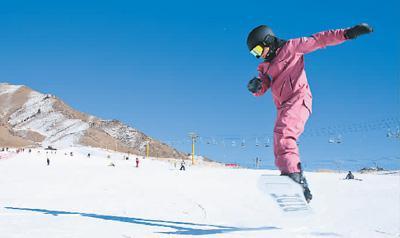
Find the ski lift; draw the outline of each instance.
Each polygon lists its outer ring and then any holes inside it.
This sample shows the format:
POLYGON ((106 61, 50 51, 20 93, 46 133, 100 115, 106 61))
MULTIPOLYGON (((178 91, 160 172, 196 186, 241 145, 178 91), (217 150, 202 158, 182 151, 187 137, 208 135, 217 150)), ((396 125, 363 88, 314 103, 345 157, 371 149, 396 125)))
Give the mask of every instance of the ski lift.
POLYGON ((397 139, 395 138, 399 139, 400 137, 400 127, 397 127, 396 131, 392 131, 390 127, 387 132, 387 137, 389 138, 393 138, 397 139))
POLYGON ((342 139, 341 135, 336 135, 338 136, 331 136, 328 141, 329 143, 334 144, 340 144, 342 143, 342 139))
POLYGON ((243 139, 241 143, 241 146, 242 148, 245 147, 245 139, 243 139))
POLYGON ((391 138, 392 136, 391 132, 389 130, 386 135, 386 137, 391 138))
POLYGON ((205 144, 210 145, 216 145, 215 139, 210 137, 208 137, 203 140, 205 140, 205 144))
POLYGON ((339 144, 343 143, 342 142, 342 136, 340 135, 338 135, 336 139, 336 143, 339 144))
POLYGON ((231 147, 236 147, 236 141, 232 140, 231 144, 233 146, 231 147))
POLYGON ((267 140, 264 145, 266 147, 270 147, 271 145, 270 144, 270 140, 268 137, 267 140))

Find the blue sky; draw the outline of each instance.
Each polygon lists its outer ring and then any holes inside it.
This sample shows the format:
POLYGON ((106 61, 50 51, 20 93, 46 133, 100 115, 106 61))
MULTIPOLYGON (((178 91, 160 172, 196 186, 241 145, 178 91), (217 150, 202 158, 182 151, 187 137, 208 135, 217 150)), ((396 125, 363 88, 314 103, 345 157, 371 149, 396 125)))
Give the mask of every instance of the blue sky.
MULTIPOLYGON (((399 27, 395 24, 400 20, 397 11, 399 4, 395 1, 380 2, 376 1, 337 1, 331 4, 318 4, 312 1, 289 1, 284 3, 259 1, 202 1, 182 3, 178 1, 139 3, 130 1, 1 1, 0 8, 0 81, 26 85, 36 90, 55 94, 76 109, 107 119, 118 119, 160 140, 180 142, 174 144, 180 149, 190 152, 190 145, 184 142, 189 132, 195 131, 204 138, 225 139, 226 145, 213 146, 203 143, 198 145, 199 153, 216 160, 251 164, 256 155, 272 167, 273 156, 272 149, 255 147, 255 138, 264 138, 271 134, 276 112, 270 92, 261 98, 255 98, 247 92, 246 85, 249 79, 256 75, 257 60, 249 54, 245 43, 248 32, 254 27, 261 24, 270 25, 279 37, 286 39, 309 35, 323 30, 349 27, 364 21, 375 27, 374 33, 344 44, 315 52, 306 56, 306 70, 314 99, 313 114, 306 127, 306 132, 327 127, 343 126, 333 134, 341 134, 344 143, 334 145, 327 142, 331 135, 311 135, 301 138, 301 152, 304 163, 312 167, 327 161, 338 161, 361 160, 363 165, 370 165, 373 159, 400 156, 399 140, 385 138, 387 128, 345 133, 342 129, 358 123, 372 124, 383 119, 395 118, 390 125, 394 130, 398 123, 400 105, 399 100, 399 27), (246 147, 232 147, 232 140, 246 141, 246 147)), ((400 161, 388 159, 389 167, 400 167, 400 161)))

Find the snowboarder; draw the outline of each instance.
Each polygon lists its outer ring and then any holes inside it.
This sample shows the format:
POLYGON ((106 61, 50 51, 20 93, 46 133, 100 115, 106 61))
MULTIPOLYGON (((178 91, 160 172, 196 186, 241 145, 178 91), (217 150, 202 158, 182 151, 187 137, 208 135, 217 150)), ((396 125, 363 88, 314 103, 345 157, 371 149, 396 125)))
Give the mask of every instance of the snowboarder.
POLYGON ((355 178, 351 171, 348 171, 348 173, 345 179, 355 179, 355 178))
POLYGON ((139 158, 136 158, 136 168, 140 167, 139 166, 139 158))
POLYGON ((181 165, 180 170, 186 171, 185 170, 185 162, 182 158, 181 165))
POLYGON ((303 173, 300 161, 297 140, 302 133, 305 125, 312 112, 312 95, 307 80, 304 68, 304 54, 312 52, 318 49, 339 44, 347 40, 356 38, 361 35, 369 33, 373 31, 369 25, 363 23, 350 28, 345 29, 331 30, 317 33, 309 37, 304 37, 287 40, 278 39, 268 26, 262 25, 255 28, 249 33, 247 40, 247 45, 250 52, 257 58, 263 59, 258 68, 258 77, 254 77, 248 84, 248 90, 255 96, 261 96, 271 87, 273 99, 277 109, 277 117, 274 128, 274 149, 275 163, 283 175, 288 176, 303 187, 305 199, 309 202, 312 198, 308 185, 303 173))
POLYGON ((50 159, 48 157, 46 161, 47 161, 47 166, 51 165, 50 164, 50 159))

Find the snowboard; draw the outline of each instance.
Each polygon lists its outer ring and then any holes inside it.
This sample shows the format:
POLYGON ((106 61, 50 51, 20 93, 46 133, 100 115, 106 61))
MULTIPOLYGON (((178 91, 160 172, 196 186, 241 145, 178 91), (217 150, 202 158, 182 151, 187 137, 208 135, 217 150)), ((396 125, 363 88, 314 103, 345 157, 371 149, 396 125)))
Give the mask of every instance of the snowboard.
POLYGON ((341 180, 350 180, 363 181, 363 180, 358 178, 348 179, 344 178, 341 180))
POLYGON ((286 176, 272 175, 261 175, 258 182, 258 185, 261 191, 271 198, 272 200, 281 211, 286 214, 311 214, 312 212, 311 208, 306 201, 304 197, 303 190, 301 186, 286 176))

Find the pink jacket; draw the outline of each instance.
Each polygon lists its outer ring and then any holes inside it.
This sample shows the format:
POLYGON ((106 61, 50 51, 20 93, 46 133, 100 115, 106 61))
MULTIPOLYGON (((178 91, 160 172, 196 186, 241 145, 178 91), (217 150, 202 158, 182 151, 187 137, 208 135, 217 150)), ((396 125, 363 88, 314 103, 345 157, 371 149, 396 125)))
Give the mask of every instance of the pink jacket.
POLYGON ((343 28, 338 30, 331 30, 317 33, 309 37, 303 37, 289 40, 278 50, 274 59, 270 62, 263 62, 258 65, 259 77, 263 82, 261 91, 253 94, 256 96, 261 96, 271 87, 274 102, 278 109, 282 108, 287 102, 303 99, 310 111, 312 110, 312 95, 309 86, 304 68, 304 54, 329 46, 340 44, 346 40, 343 28))

